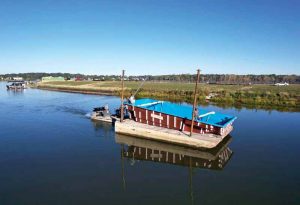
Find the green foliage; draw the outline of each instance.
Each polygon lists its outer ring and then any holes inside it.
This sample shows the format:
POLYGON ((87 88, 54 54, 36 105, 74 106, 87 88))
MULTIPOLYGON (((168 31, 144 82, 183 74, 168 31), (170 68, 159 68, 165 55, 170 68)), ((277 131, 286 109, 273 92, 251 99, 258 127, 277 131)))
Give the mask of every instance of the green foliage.
MULTIPOLYGON (((209 101, 219 104, 233 105, 264 106, 272 106, 291 107, 300 108, 300 85, 292 85, 279 87, 271 85, 221 85, 199 84, 198 95, 198 101, 201 103, 206 103, 205 97, 211 94, 214 96, 209 101)), ((147 81, 139 91, 136 97, 149 97, 164 100, 168 100, 193 103, 194 88, 195 84, 191 83, 161 82, 151 82, 147 81)), ((101 92, 110 92, 116 95, 120 94, 121 83, 117 81, 105 81, 101 82, 89 81, 72 81, 70 82, 59 82, 43 83, 43 86, 57 86, 66 89, 89 90, 93 90, 101 92)), ((137 90, 141 82, 127 81, 125 83, 125 96, 128 97, 137 90)))
MULTIPOLYGON (((273 75, 275 74, 267 75, 245 75, 223 74, 201 74, 200 82, 204 83, 217 84, 247 85, 252 84, 272 84, 280 82, 287 82, 291 84, 300 84, 300 76, 296 75, 273 75)), ((60 73, 14 73, 8 74, 0 75, 0 79, 2 78, 15 77, 17 76, 22 77, 26 80, 35 80, 43 78, 41 77, 51 76, 56 77, 61 76, 66 78, 70 78, 79 77, 84 79, 91 78, 95 78, 100 79, 105 81, 114 80, 120 80, 120 74, 116 75, 86 75, 82 74, 60 73)), ((127 78, 132 81, 142 79, 147 79, 154 82, 180 82, 178 83, 187 82, 192 82, 192 83, 196 81, 196 74, 180 74, 178 75, 159 75, 153 76, 149 75, 137 76, 128 76, 127 78)))

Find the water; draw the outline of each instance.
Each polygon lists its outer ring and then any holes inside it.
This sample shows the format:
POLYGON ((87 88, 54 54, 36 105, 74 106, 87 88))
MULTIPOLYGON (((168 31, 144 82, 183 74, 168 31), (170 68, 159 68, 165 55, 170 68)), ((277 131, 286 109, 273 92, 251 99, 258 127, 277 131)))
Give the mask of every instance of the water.
MULTIPOLYGON (((115 136, 113 129, 110 125, 92 122, 87 117, 92 108, 107 103, 113 108, 118 106, 120 101, 118 97, 74 94, 29 89, 22 92, 7 92, 4 83, 0 83, 0 205, 21 204, 57 204, 185 204, 300 204, 300 198, 300 117, 299 113, 280 112, 276 111, 224 109, 213 106, 204 109, 217 111, 238 116, 228 147, 233 153, 228 161, 219 169, 204 167, 192 168, 188 165, 159 162, 155 160, 139 158, 134 160, 125 154, 133 150, 133 147, 120 145, 115 141, 127 139, 120 135, 115 136)), ((133 141, 139 145, 153 146, 150 142, 141 142, 133 141)), ((199 156, 207 155, 214 157, 214 153, 203 153, 199 156)), ((167 146, 154 144, 155 147, 167 148, 167 146)))

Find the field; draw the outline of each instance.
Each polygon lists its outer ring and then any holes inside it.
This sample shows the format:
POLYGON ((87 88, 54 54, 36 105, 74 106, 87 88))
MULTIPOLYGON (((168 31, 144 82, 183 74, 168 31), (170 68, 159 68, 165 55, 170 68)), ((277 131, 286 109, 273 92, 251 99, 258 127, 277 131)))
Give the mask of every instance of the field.
MULTIPOLYGON (((294 108, 298 109, 300 106, 300 85, 279 86, 267 85, 219 85, 199 84, 198 94, 198 101, 203 104, 207 103, 206 96, 212 95, 210 102, 216 103, 220 105, 227 105, 255 107, 280 107, 284 109, 290 109, 294 108)), ((146 81, 138 93, 136 97, 150 97, 164 100, 168 100, 186 102, 192 102, 195 83, 165 82, 154 82, 146 81)), ((119 81, 72 81, 66 81, 64 82, 47 82, 38 84, 38 88, 59 90, 84 92, 97 94, 107 94, 120 95, 121 87, 121 82, 119 81)), ((125 95, 126 97, 130 96, 130 93, 134 93, 141 84, 141 82, 125 81, 125 95)))

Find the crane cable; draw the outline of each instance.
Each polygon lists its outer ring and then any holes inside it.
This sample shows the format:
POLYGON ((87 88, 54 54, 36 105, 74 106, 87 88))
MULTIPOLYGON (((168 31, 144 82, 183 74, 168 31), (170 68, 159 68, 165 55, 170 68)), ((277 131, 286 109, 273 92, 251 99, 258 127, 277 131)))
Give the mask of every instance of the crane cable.
POLYGON ((136 91, 133 96, 135 96, 144 84, 146 81, 148 77, 144 79, 144 80, 140 85, 136 91))

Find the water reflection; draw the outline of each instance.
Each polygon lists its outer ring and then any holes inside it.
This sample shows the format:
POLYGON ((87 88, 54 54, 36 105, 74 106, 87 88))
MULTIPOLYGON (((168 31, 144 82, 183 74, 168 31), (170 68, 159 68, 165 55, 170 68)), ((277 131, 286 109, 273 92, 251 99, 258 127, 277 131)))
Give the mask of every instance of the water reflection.
POLYGON ((200 169, 223 170, 233 154, 233 152, 228 146, 232 140, 231 136, 226 137, 222 143, 221 143, 215 148, 211 150, 202 150, 189 148, 177 145, 174 145, 156 141, 149 140, 133 137, 116 134, 115 139, 116 143, 121 144, 121 150, 122 186, 124 191, 126 190, 125 167, 125 163, 128 162, 133 166, 141 161, 149 161, 155 163, 162 163, 167 164, 176 165, 188 168, 189 175, 188 179, 189 189, 189 197, 192 205, 194 203, 193 180, 194 169, 200 169))
POLYGON ((232 150, 228 146, 232 139, 230 136, 226 137, 222 143, 212 150, 207 151, 194 149, 165 143, 161 142, 132 137, 121 135, 116 134, 115 139, 117 143, 123 145, 122 156, 124 155, 124 157, 130 159, 130 162, 133 166, 138 160, 145 161, 149 161, 184 166, 188 167, 209 169, 218 170, 222 170, 225 166, 229 160, 232 155, 232 150))
POLYGON ((25 91, 23 90, 25 89, 8 89, 7 91, 8 95, 23 95, 25 91))
POLYGON ((110 138, 114 133, 114 126, 113 128, 112 123, 103 122, 95 121, 91 121, 95 130, 97 134, 97 136, 101 137, 110 138))

